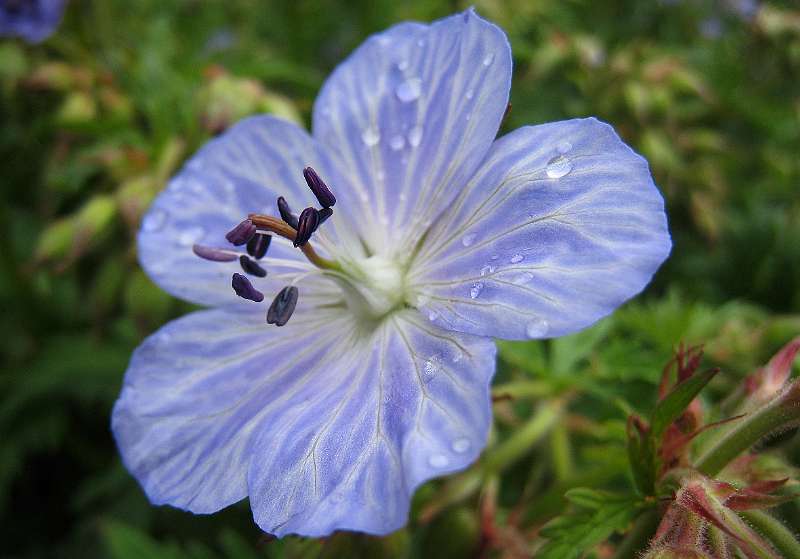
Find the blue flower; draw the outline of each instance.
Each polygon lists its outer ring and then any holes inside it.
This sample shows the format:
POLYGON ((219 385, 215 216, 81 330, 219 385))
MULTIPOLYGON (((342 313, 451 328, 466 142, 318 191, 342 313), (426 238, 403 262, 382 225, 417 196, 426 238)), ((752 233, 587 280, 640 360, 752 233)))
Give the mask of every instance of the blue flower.
POLYGON ((341 528, 385 535, 406 523, 412 493, 423 481, 468 467, 485 447, 491 420, 489 385, 495 369, 495 338, 528 339, 561 336, 587 327, 645 288, 671 247, 662 200, 644 160, 623 143, 611 127, 592 118, 525 127, 495 140, 508 101, 512 60, 508 41, 500 29, 469 11, 430 24, 402 23, 366 40, 328 79, 314 107, 312 136, 293 124, 267 115, 245 119, 200 150, 159 196, 143 220, 138 242, 140 262, 154 281, 176 297, 210 307, 174 321, 146 339, 134 353, 111 422, 124 461, 152 502, 209 514, 249 496, 256 524, 269 533, 321 536, 341 528))
POLYGON ((61 20, 66 0, 0 0, 0 37, 9 36, 18 36, 29 42, 34 43, 40 42, 51 35, 61 20))

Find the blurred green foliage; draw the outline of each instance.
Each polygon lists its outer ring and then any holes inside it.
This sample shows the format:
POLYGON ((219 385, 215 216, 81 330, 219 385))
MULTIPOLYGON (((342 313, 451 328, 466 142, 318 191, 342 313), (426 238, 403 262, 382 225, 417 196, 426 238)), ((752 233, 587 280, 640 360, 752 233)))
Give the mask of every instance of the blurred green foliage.
MULTIPOLYGON (((515 54, 512 109, 503 129, 590 114, 612 123, 635 149, 645 155, 666 198, 675 245, 672 256, 646 294, 586 332, 547 342, 503 343, 495 391, 496 428, 484 457, 465 473, 427 484, 416 493, 410 527, 384 539, 340 533, 324 541, 291 538, 269 542, 252 523, 246 502, 207 518, 150 506, 119 462, 107 422, 129 355, 143 336, 189 308, 157 289, 136 265, 134 238, 142 212, 183 160, 208 138, 245 114, 268 111, 308 124, 311 104, 327 73, 369 34, 405 19, 431 20, 467 7, 466 3, 438 0, 324 2, 72 0, 59 32, 39 47, 0 40, 0 158, 3 174, 0 213, 0 438, 0 557, 206 558, 211 557, 525 557, 539 544, 539 528, 566 508, 565 492, 580 485, 610 490, 629 486, 624 423, 628 412, 652 409, 661 368, 678 342, 705 343, 709 362, 723 369, 705 393, 722 400, 737 382, 800 330, 800 9, 793 2, 763 1, 751 18, 738 14, 730 1, 478 0, 477 11, 506 29, 515 54)), ((784 441, 783 452, 796 460, 800 452, 797 439, 784 441)), ((784 514, 797 530, 800 513, 788 504, 784 514)), ((590 534, 598 543, 630 520, 623 518, 605 534, 590 534)), ((592 556, 609 556, 602 542, 592 556)))

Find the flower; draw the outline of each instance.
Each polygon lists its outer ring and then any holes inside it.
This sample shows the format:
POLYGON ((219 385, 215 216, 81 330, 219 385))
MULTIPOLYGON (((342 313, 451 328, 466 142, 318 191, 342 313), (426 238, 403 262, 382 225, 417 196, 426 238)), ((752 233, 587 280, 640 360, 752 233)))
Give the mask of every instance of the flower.
POLYGON ((0 37, 9 36, 18 36, 31 43, 37 43, 49 37, 60 23, 65 5, 67 0, 3 0, 0 4, 0 37))
POLYGON ((124 462, 154 504, 167 504, 197 513, 211 513, 249 496, 256 524, 269 533, 321 536, 341 528, 385 535, 406 523, 412 491, 428 479, 466 468, 485 446, 491 421, 489 385, 495 369, 495 338, 528 339, 560 336, 588 326, 643 289, 668 254, 671 245, 662 201, 645 161, 622 142, 610 126, 591 118, 524 127, 495 141, 509 98, 512 53, 504 33, 471 10, 426 25, 404 22, 370 38, 337 68, 321 90, 313 111, 313 135, 288 122, 267 115, 245 119, 203 147, 161 193, 144 218, 138 238, 139 260, 152 279, 173 295, 213 309, 195 312, 164 326, 134 351, 111 423, 124 462), (277 236, 264 256, 248 250, 257 235, 277 236), (269 273, 242 276, 242 258, 269 273), (306 208, 297 218, 288 204, 306 208))

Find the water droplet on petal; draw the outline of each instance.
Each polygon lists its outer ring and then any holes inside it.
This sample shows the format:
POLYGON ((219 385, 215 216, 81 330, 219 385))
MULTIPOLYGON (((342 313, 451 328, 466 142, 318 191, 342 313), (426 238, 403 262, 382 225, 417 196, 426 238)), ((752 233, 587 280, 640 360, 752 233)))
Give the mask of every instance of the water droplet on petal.
POLYGON ((394 135, 390 140, 390 148, 395 151, 401 150, 405 145, 405 138, 401 135, 394 135))
POLYGON ((431 322, 435 321, 438 317, 438 313, 435 311, 431 310, 428 314, 428 318, 431 322))
POLYGON ((465 235, 462 239, 462 244, 465 248, 470 246, 475 242, 477 235, 473 233, 472 233, 465 235))
POLYGON ((155 232, 162 229, 167 219, 167 212, 159 208, 156 208, 146 214, 142 222, 141 228, 145 232, 155 232))
POLYGON ((471 89, 469 89, 465 94, 466 99, 472 99, 474 95, 474 91, 471 89))
POLYGON ((521 262, 524 258, 525 257, 521 254, 515 254, 511 257, 510 262, 515 264, 521 262))
POLYGON ((526 335, 530 338, 540 338, 546 335, 549 329, 549 325, 548 322, 542 319, 534 319, 527 323, 526 328, 526 335))
POLYGON ((441 359, 438 355, 434 355, 427 360, 424 365, 424 373, 426 378, 426 382, 429 382, 440 371, 442 366, 441 359))
POLYGON ((369 127, 362 132, 361 138, 365 145, 370 146, 374 146, 378 144, 380 140, 380 134, 377 129, 373 127, 369 127))
POLYGON ((196 243, 202 238, 205 233, 205 231, 202 227, 198 226, 193 226, 195 227, 190 227, 184 230, 179 233, 177 239, 179 244, 183 246, 187 246, 192 245, 196 243))
POLYGON ((417 125, 410 130, 408 134, 408 143, 413 147, 417 147, 421 142, 422 137, 423 133, 423 130, 421 126, 417 125))
POLYGON ((421 86, 422 82, 420 78, 413 77, 406 80, 398 86, 395 93, 399 100, 404 103, 408 103, 414 101, 420 97, 421 91, 421 86))
POLYGON ((571 142, 565 140, 558 143, 557 147, 557 151, 561 154, 564 154, 572 150, 573 146, 571 142))
POLYGON ((549 160, 545 170, 548 177, 554 179, 562 178, 572 170, 572 164, 569 159, 562 155, 558 155, 549 160))
POLYGON ((486 56, 483 60, 483 65, 488 67, 492 64, 495 58, 494 52, 486 56))
POLYGON ((429 457, 428 462, 431 467, 436 468, 442 468, 446 467, 449 463, 449 459, 445 455, 441 454, 434 454, 429 457))
POLYGON ((461 453, 468 451, 471 446, 471 442, 467 437, 462 437, 455 440, 451 443, 451 448, 454 452, 461 453))
POLYGON ((456 363, 460 362, 463 357, 463 353, 460 349, 456 348, 453 353, 452 358, 452 363, 456 363))
POLYGON ((481 282, 477 282, 472 285, 472 286, 470 290, 470 296, 473 300, 474 299, 478 298, 484 287, 484 284, 481 282))
POLYGON ((408 68, 409 64, 407 60, 403 60, 399 62, 398 61, 397 66, 398 70, 403 71, 404 71, 408 68))

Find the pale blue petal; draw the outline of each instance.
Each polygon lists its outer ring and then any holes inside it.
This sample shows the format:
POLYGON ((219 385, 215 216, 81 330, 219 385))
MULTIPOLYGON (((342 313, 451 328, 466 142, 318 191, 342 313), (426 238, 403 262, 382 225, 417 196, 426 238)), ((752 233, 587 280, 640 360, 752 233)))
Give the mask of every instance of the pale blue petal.
MULTIPOLYGON (((230 287, 231 273, 241 271, 237 260, 229 263, 208 262, 193 255, 193 243, 232 248, 225 240, 225 233, 250 213, 263 213, 277 216, 276 198, 283 195, 298 213, 304 207, 317 203, 303 179, 302 169, 311 164, 325 177, 327 164, 316 143, 307 132, 292 123, 270 116, 260 116, 242 120, 219 137, 206 144, 183 168, 156 199, 144 217, 138 237, 139 259, 146 272, 159 286, 175 296, 198 304, 211 305, 234 304, 237 300, 230 287)), ((270 248, 268 257, 286 260, 291 265, 283 271, 298 271, 292 263, 306 263, 305 258, 289 241, 275 238, 270 248)), ((283 269, 270 263, 267 267, 271 273, 266 279, 253 278, 254 285, 266 294, 276 292, 287 282, 273 273, 283 269)), ((317 241, 330 235, 340 218, 335 214, 315 237, 317 241)))
POLYGON ((462 469, 475 460, 486 441, 491 418, 489 386, 494 370, 495 347, 491 340, 441 330, 422 320, 416 312, 397 314, 378 325, 371 336, 332 347, 329 354, 313 363, 317 371, 313 391, 302 396, 283 397, 269 404, 263 428, 254 446, 249 475, 250 498, 257 524, 266 531, 280 536, 291 533, 321 537, 342 529, 385 535, 406 524, 411 496, 418 485, 431 478, 462 469))
POLYGON ((342 207, 360 227, 362 237, 374 252, 394 251, 402 256, 423 229, 420 224, 427 223, 445 207, 480 164, 496 135, 507 104, 511 77, 511 51, 504 32, 470 10, 426 25, 411 23, 400 24, 370 38, 339 66, 325 84, 314 106, 313 134, 325 147, 337 166, 341 177, 346 176, 353 189, 335 191, 342 207))
POLYGON ((125 464, 140 482, 151 501, 201 513, 213 512, 249 495, 257 524, 270 533, 321 536, 341 528, 381 534, 391 532, 406 523, 412 490, 426 479, 467 467, 484 447, 491 419, 489 385, 494 369, 495 345, 488 339, 439 330, 411 312, 388 319, 366 335, 347 313, 304 307, 282 329, 265 325, 263 315, 220 310, 200 311, 171 323, 145 341, 134 354, 120 399, 113 410, 112 427, 125 464))
POLYGON ((556 337, 587 327, 642 290, 669 253, 671 246, 662 197, 654 185, 646 161, 624 144, 610 125, 589 118, 522 128, 498 140, 481 168, 431 230, 413 266, 409 282, 417 292, 421 309, 434 323, 459 331, 510 339, 556 337))

